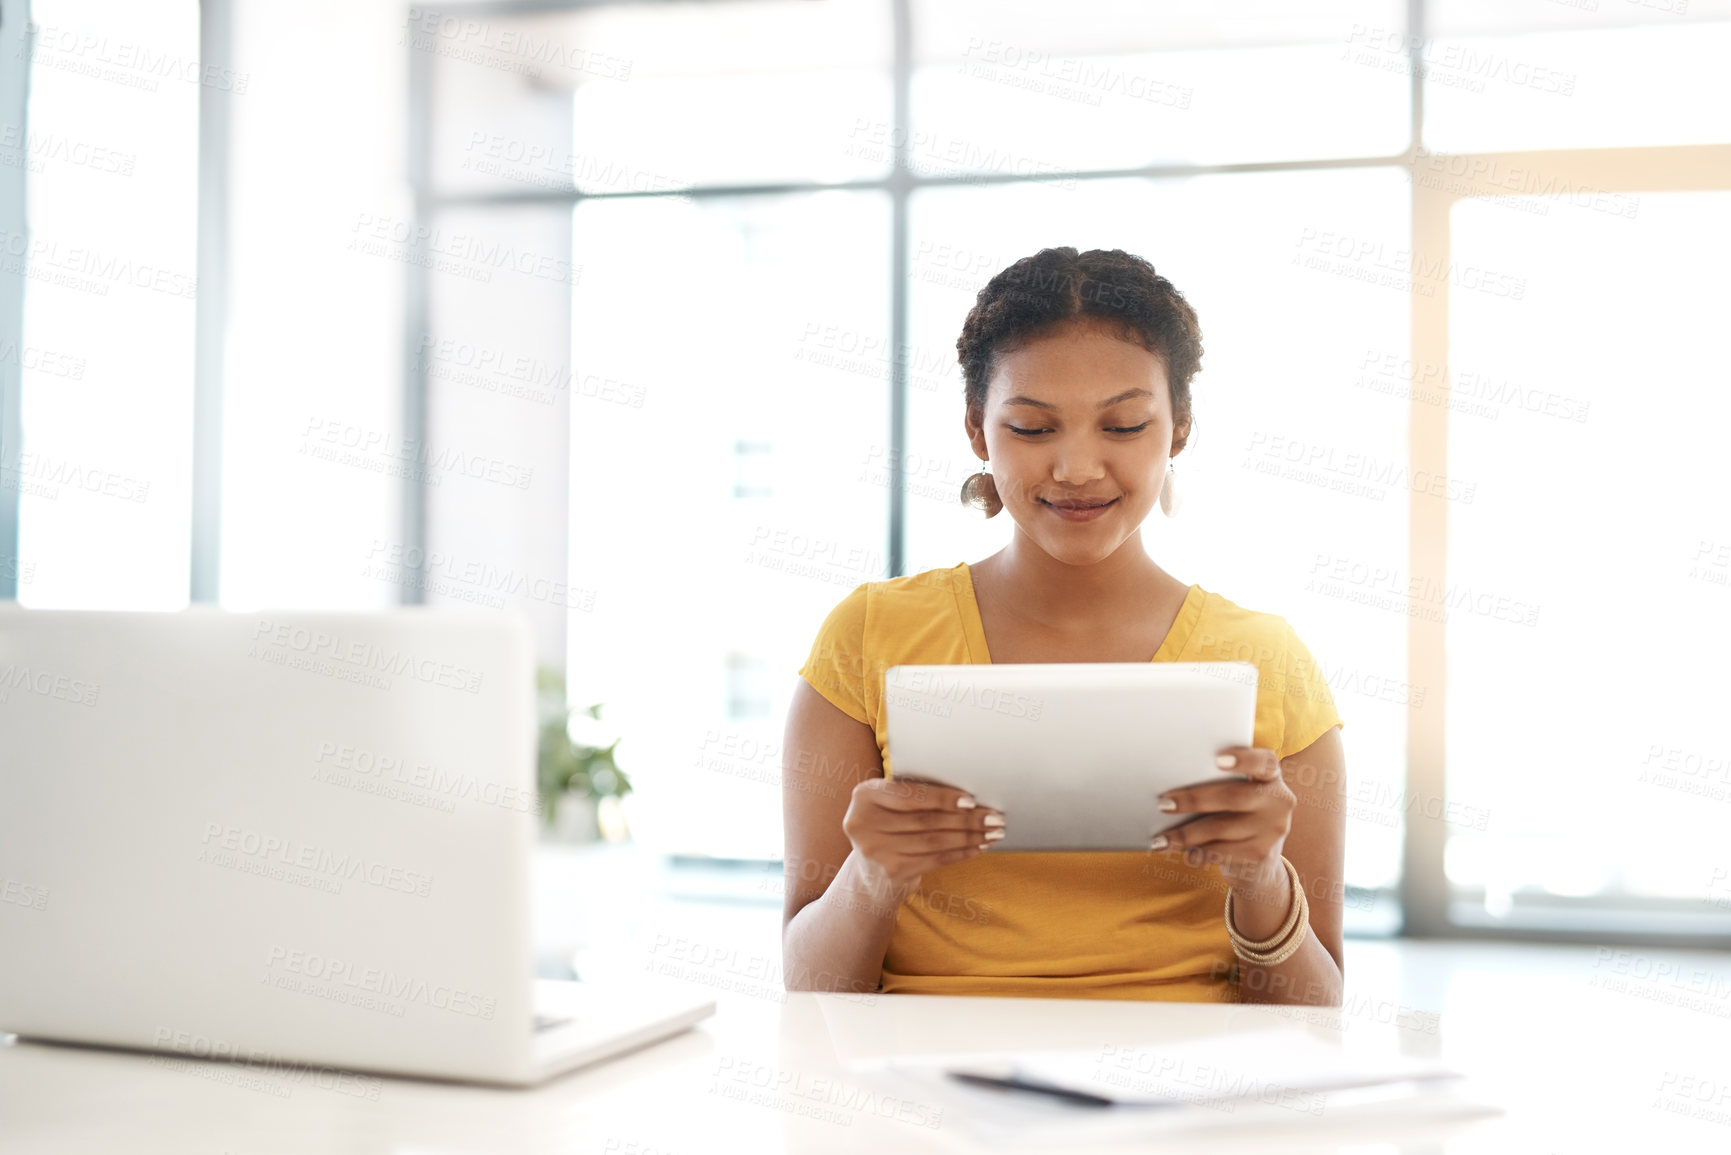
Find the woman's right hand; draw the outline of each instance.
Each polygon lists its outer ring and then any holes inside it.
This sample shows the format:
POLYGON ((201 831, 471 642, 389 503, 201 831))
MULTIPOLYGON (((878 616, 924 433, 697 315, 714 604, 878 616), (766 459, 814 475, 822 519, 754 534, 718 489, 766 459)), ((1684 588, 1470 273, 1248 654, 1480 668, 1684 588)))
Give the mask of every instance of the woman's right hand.
POLYGON ((877 877, 872 881, 882 884, 899 898, 912 890, 926 871, 978 856, 1004 835, 1005 816, 993 809, 979 806, 965 791, 924 780, 879 778, 862 780, 854 788, 842 824, 855 852, 877 877))

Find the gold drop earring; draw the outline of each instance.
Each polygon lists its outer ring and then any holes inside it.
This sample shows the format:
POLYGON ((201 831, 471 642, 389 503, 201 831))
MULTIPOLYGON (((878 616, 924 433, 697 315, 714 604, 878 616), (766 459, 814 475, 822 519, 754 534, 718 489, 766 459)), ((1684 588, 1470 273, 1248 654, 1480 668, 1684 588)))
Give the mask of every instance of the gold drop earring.
POLYGON ((989 461, 982 460, 981 470, 966 479, 961 488, 961 500, 963 504, 981 510, 988 519, 995 516, 1004 506, 998 493, 994 478, 988 471, 989 461))

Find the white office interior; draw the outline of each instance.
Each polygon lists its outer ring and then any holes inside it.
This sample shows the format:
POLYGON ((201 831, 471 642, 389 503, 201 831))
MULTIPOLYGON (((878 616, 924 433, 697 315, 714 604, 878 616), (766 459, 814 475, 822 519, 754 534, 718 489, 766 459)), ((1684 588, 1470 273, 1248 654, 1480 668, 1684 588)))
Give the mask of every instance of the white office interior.
MULTIPOLYGON (((1720 0, 1305 0, 1301 4, 997 0, 473 0, 435 8, 380 0, 0 0, 0 599, 24 611, 373 612, 404 606, 511 613, 528 626, 543 726, 531 915, 540 978, 656 979, 716 1001, 715 1014, 680 1036, 521 1091, 368 1074, 340 1089, 276 1067, 237 1079, 132 1053, 19 1041, 0 1047, 0 1150, 578 1151, 1135 1149, 1416 1151, 1723 1149, 1731 1139, 1731 752, 1721 728, 1731 621, 1731 527, 1720 436, 1731 413, 1723 337, 1731 306, 1731 5, 1720 0), (990 1009, 900 995, 810 996, 783 987, 783 728, 802 662, 825 615, 857 585, 986 558, 1012 533, 956 498, 979 464, 964 436, 956 337, 982 285, 1017 258, 1054 244, 1140 253, 1184 290, 1206 334, 1180 516, 1152 518, 1142 539, 1164 570, 1289 621, 1314 653, 1346 725, 1345 992, 1339 1008, 1269 1008, 1254 1022, 1153 1002, 1133 1009, 1159 1037, 1216 1045, 1236 1031, 1335 1030, 1367 1053, 1444 1062, 1466 1088, 1403 1115, 1399 1105, 1208 1110, 1194 1132, 1144 1116, 1077 1114, 1007 1096, 1001 1113, 940 1097, 896 1063, 964 1036, 1020 1049, 1092 1046, 1129 1007, 990 1009)), ((0 941, 53 911, 18 888, 0 907, 0 941)))

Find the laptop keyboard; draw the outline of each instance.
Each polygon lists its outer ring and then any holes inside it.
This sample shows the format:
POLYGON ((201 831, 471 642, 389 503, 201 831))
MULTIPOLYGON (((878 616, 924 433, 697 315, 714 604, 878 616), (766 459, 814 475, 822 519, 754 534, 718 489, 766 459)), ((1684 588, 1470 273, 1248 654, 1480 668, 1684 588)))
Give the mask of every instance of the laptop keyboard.
POLYGON ((568 1016, 537 1014, 533 1016, 533 1031, 537 1033, 545 1031, 569 1024, 575 1020, 568 1016))

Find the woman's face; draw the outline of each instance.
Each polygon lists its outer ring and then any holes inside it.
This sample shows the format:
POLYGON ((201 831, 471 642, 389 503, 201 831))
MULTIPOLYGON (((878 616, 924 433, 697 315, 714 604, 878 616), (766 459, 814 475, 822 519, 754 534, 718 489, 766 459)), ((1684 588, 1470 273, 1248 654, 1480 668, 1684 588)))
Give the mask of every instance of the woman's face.
POLYGON ((1072 565, 1090 565, 1109 557, 1136 532, 1157 501, 1170 458, 1175 432, 1163 359, 1098 323, 1081 320, 1000 355, 986 394, 981 426, 967 418, 967 429, 976 453, 988 459, 1000 499, 1021 530, 1053 558, 1072 565))

